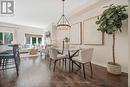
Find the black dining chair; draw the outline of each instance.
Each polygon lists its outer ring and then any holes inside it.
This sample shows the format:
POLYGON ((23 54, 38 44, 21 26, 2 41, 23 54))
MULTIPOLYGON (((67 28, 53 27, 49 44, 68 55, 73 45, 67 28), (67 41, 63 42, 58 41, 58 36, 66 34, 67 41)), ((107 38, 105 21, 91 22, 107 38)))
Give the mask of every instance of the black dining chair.
MULTIPOLYGON (((13 45, 13 49, 12 53, 6 53, 8 52, 2 53, 0 55, 1 62, 2 70, 10 69, 11 68, 6 68, 6 67, 8 64, 10 60, 14 60, 14 64, 16 69, 17 75, 18 77, 19 75, 19 70, 20 60, 20 56, 19 49, 18 45, 13 45)), ((13 66, 12 68, 14 68, 13 66)))

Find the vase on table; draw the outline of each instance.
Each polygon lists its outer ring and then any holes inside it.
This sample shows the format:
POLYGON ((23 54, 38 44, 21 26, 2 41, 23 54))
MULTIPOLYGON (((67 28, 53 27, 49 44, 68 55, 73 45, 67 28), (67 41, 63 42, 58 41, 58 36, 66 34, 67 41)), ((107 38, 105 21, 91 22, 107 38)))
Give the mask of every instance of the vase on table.
POLYGON ((63 41, 64 41, 64 49, 69 49, 69 45, 70 39, 71 38, 65 37, 63 41))
POLYGON ((64 45, 64 49, 69 49, 69 43, 65 42, 64 45))

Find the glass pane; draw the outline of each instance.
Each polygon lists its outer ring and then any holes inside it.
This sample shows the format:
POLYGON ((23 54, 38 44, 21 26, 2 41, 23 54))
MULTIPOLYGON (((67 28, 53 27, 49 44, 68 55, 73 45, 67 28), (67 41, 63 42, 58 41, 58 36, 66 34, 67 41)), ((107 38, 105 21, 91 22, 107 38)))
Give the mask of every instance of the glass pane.
POLYGON ((26 44, 30 44, 30 38, 31 40, 30 36, 26 36, 25 39, 26 37, 26 44))
POLYGON ((0 44, 3 44, 3 34, 4 33, 0 32, 0 44))
POLYGON ((32 44, 35 45, 36 43, 36 37, 32 37, 32 44))
POLYGON ((11 43, 13 40, 13 35, 14 34, 10 33, 5 32, 4 35, 4 44, 11 44, 11 43))
POLYGON ((38 44, 41 44, 42 42, 42 38, 38 38, 38 44))

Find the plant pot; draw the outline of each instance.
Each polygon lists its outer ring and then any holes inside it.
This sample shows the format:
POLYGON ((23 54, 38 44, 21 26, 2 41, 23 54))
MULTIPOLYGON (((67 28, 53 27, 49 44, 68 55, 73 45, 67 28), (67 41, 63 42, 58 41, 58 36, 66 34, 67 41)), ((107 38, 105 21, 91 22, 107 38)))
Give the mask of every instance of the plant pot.
POLYGON ((113 64, 113 62, 108 62, 107 67, 107 71, 110 73, 114 75, 121 75, 121 65, 119 64, 113 64))
POLYGON ((65 43, 64 45, 64 49, 69 49, 69 43, 65 43))

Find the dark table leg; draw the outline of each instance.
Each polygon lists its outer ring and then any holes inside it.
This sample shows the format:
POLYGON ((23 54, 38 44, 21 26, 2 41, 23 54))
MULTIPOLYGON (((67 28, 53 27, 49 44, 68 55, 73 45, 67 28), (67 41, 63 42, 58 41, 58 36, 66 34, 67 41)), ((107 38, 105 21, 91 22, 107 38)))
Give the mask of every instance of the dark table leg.
MULTIPOLYGON (((71 55, 70 56, 70 51, 68 51, 69 59, 69 72, 70 70, 70 65, 71 61, 73 65, 74 63, 77 67, 78 66, 79 69, 78 70, 82 69, 81 68, 81 66, 79 65, 74 61, 72 59, 79 51, 78 49, 76 52, 71 55)), ((72 68, 73 70, 73 66, 72 64, 72 68)))
POLYGON ((66 69, 66 58, 64 59, 65 61, 65 71, 66 69))
POLYGON ((2 70, 4 70, 5 64, 5 59, 3 59, 2 70))
POLYGON ((2 59, 0 59, 0 66, 1 68, 2 60, 2 59))
POLYGON ((69 73, 71 70, 71 60, 69 60, 69 73))

